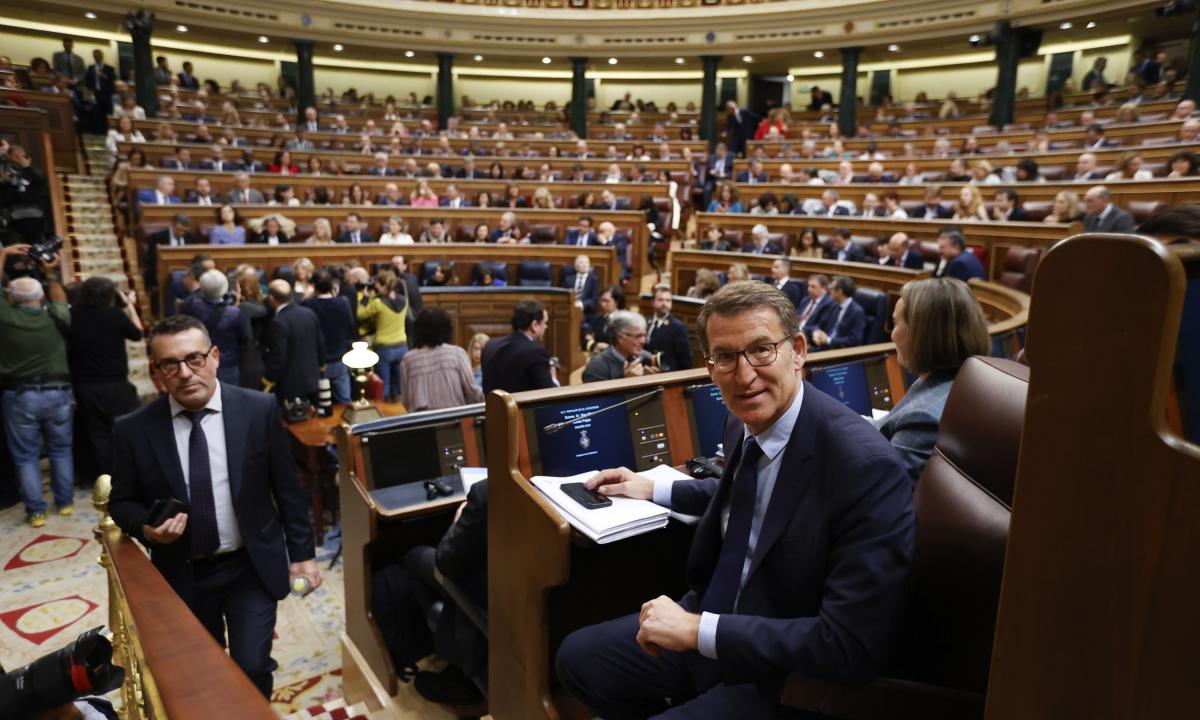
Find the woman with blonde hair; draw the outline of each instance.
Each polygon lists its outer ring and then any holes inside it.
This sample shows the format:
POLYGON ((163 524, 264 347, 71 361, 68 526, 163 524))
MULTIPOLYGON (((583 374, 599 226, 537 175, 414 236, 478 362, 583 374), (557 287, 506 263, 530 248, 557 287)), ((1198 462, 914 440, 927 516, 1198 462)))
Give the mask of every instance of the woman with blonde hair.
POLYGON ((319 218, 314 221, 314 231, 312 235, 306 239, 305 244, 322 245, 330 245, 335 243, 330 222, 325 218, 319 218))
POLYGON ((984 221, 988 219, 982 196, 977 186, 968 184, 963 186, 956 204, 953 219, 961 221, 984 221))
POLYGON ((486 333, 476 333, 470 340, 467 347, 467 353, 471 363, 472 370, 476 385, 482 388, 482 351, 491 338, 486 333))
POLYGON ((1135 151, 1127 150, 1120 155, 1116 169, 1105 177, 1106 182, 1128 180, 1136 181, 1153 180, 1153 174, 1142 167, 1143 163, 1142 157, 1135 151))
POLYGON ((315 291, 312 281, 312 277, 316 270, 313 262, 305 256, 294 261, 292 265, 293 282, 292 283, 294 296, 299 300, 311 299, 315 291))
POLYGON ((895 344, 900 365, 918 378, 902 399, 876 426, 899 453, 914 485, 933 451, 942 412, 959 368, 972 356, 988 354, 991 345, 986 322, 981 306, 965 283, 955 278, 943 277, 908 282, 903 288, 893 312, 892 340, 895 344))
POLYGON ((411 235, 405 232, 405 223, 402 217, 398 216, 392 216, 387 221, 386 228, 386 232, 380 235, 378 240, 380 244, 413 244, 414 241, 411 235))
POLYGON ((991 185, 1000 184, 1000 178, 994 174, 992 165, 986 159, 980 159, 972 162, 970 166, 971 184, 976 185, 991 185))
POLYGON ((751 280, 751 274, 748 267, 745 263, 734 263, 729 268, 727 272, 727 282, 731 282, 747 280, 751 280))
POLYGON ((686 296, 694 298, 705 299, 721 288, 719 279, 715 272, 706 268, 702 268, 697 271, 694 283, 686 292, 686 296))
POLYGON ((427 180, 422 179, 417 181, 417 185, 410 198, 411 205, 414 207, 438 207, 438 197, 431 188, 427 180))
POLYGON ((1068 224, 1081 219, 1080 201, 1078 195, 1071 191, 1061 191, 1055 197, 1052 212, 1045 217, 1043 222, 1049 224, 1068 224))
POLYGON ((554 199, 547 187, 538 187, 533 196, 533 209, 555 209, 554 199))

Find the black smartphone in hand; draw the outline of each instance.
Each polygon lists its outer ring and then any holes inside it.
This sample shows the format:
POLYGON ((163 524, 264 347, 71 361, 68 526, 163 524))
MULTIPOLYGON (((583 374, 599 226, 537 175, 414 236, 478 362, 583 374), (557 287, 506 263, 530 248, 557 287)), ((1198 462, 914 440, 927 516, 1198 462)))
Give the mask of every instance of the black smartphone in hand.
POLYGON ((187 510, 186 504, 174 498, 159 498, 152 505, 145 524, 152 528, 156 528, 169 519, 187 510))
POLYGON ((594 490, 590 490, 582 483, 567 483, 560 486, 562 490, 566 495, 586 509, 597 509, 610 506, 612 505, 612 500, 594 490))

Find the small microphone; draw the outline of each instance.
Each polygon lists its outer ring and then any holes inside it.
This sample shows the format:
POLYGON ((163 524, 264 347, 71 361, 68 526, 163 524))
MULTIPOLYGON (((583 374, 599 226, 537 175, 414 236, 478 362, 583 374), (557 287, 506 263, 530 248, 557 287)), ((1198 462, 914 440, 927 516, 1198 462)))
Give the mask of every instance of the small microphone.
POLYGON ((650 391, 623 401, 579 416, 570 420, 554 423, 547 425, 542 428, 543 433, 548 435, 555 433, 564 428, 573 424, 616 408, 628 405, 661 394, 665 391, 665 387, 661 385, 650 391))

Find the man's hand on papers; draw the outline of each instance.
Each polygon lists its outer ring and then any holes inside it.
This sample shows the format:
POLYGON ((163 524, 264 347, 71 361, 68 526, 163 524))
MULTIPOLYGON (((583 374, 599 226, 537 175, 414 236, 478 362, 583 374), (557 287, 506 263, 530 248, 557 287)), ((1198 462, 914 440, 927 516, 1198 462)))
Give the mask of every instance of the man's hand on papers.
POLYGON ((603 495, 619 495, 636 499, 653 500, 653 482, 639 475, 624 467, 602 470, 584 483, 589 490, 596 490, 603 495))
POLYGON ((640 646, 652 656, 659 657, 662 650, 681 652, 698 649, 698 636, 700 624, 700 615, 687 612, 668 596, 660 596, 642 605, 640 614, 639 629, 636 638, 640 646))

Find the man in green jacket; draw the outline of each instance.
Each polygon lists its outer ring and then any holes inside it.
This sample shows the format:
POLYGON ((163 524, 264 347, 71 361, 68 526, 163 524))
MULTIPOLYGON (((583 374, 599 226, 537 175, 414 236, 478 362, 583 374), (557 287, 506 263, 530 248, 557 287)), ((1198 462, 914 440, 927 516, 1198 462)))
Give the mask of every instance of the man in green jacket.
MULTIPOLYGON (((28 276, 13 280, 0 291, 0 372, 4 425, 8 445, 14 461, 29 523, 34 527, 45 526, 47 504, 43 496, 39 456, 43 439, 51 462, 51 487, 60 516, 73 513, 74 472, 72 454, 73 397, 68 366, 65 333, 71 320, 62 284, 55 279, 48 283, 49 299, 41 283, 28 276)), ((4 249, 1 260, 16 252, 28 252, 28 246, 13 245, 4 249)))

